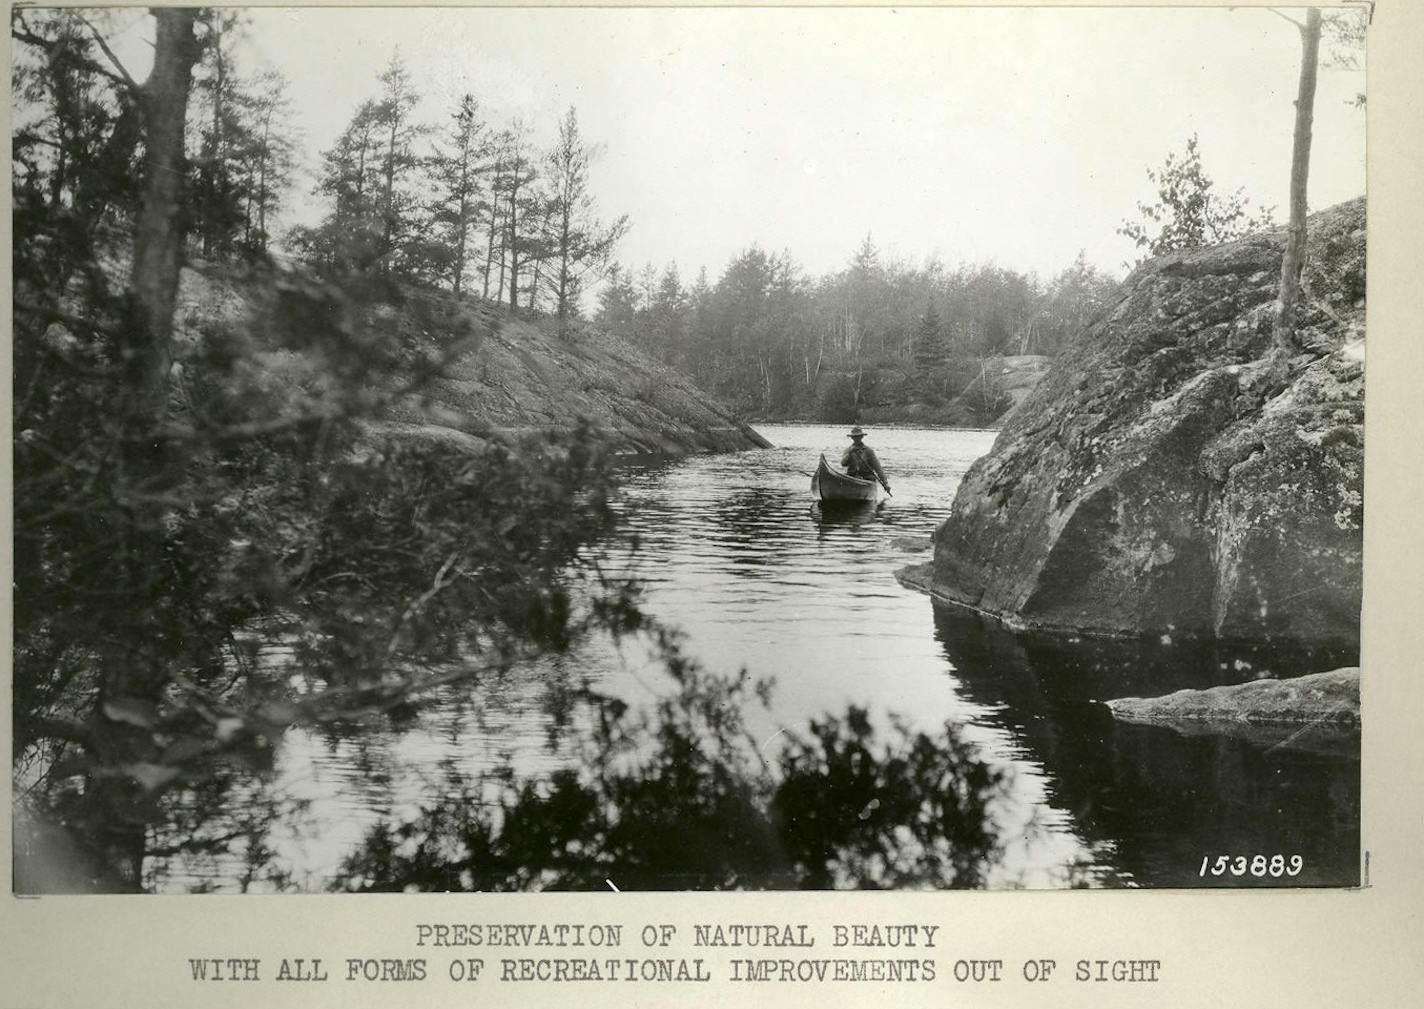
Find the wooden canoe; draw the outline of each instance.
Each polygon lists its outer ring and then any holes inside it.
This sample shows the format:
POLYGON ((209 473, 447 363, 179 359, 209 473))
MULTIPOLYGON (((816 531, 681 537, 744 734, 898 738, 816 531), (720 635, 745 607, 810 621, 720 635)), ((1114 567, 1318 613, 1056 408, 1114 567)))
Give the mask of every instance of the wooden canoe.
POLYGON ((855 478, 830 466, 823 453, 811 483, 812 492, 821 502, 872 502, 876 500, 878 489, 877 481, 855 478))

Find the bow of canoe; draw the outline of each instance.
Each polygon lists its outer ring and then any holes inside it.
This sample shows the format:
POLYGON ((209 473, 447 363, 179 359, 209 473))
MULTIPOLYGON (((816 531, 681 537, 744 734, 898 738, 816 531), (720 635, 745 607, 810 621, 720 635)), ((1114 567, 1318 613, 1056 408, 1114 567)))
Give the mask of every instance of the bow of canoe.
POLYGON ((852 477, 830 466, 823 453, 811 483, 812 494, 823 502, 873 502, 876 498, 878 489, 876 482, 852 477))

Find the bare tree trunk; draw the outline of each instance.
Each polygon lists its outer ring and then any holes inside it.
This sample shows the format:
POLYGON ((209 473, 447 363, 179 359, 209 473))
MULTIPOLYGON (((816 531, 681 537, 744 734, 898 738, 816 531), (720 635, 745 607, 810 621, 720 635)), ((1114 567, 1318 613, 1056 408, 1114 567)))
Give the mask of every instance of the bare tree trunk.
POLYGON ((456 260, 454 268, 453 293, 458 296, 461 292, 466 265, 470 207, 469 206, 469 154, 467 149, 462 154, 460 185, 461 193, 458 227, 456 260))
POLYGON ((157 34, 154 67, 142 91, 145 152, 143 195, 136 222, 130 285, 133 342, 128 354, 134 411, 142 424, 151 425, 163 415, 166 399, 173 315, 182 257, 181 210, 185 175, 183 163, 184 127, 196 46, 193 31, 195 13, 193 9, 161 8, 155 11, 157 34))
MULTIPOLYGON (((507 258, 504 240, 502 238, 499 250, 499 265, 497 281, 495 290, 496 302, 502 301, 504 295, 507 266, 507 258)), ((503 231, 507 233, 507 228, 502 220, 500 226, 503 231)))
POLYGON ((222 47, 222 10, 214 10, 211 22, 213 33, 212 43, 215 59, 215 76, 213 96, 212 149, 210 169, 213 201, 204 231, 204 255, 209 256, 218 251, 221 238, 219 221, 215 214, 221 210, 226 193, 226 168, 224 162, 223 139, 223 100, 226 83, 226 70, 222 47))
POLYGON ((267 182, 268 161, 270 157, 270 129, 271 111, 269 110, 264 118, 262 148, 259 165, 258 214, 258 240, 260 251, 265 253, 267 249, 266 209, 268 201, 267 182))
POLYGON ((254 189, 255 189, 253 174, 250 167, 245 174, 245 193, 243 199, 243 231, 242 246, 249 251, 252 247, 253 221, 254 189))
MULTIPOLYGON (((495 191, 491 193, 489 204, 489 222, 486 253, 483 274, 482 298, 488 300, 490 292, 490 283, 496 246, 496 239, 501 227, 499 216, 499 201, 497 197, 499 165, 496 165, 493 187, 495 191)), ((499 286, 496 290, 496 300, 498 300, 498 291, 502 289, 502 250, 501 253, 501 270, 499 286)))
MULTIPOLYGON (((162 7, 154 12, 157 24, 153 69, 141 92, 145 156, 142 194, 136 221, 128 298, 126 382, 129 392, 120 490, 149 483, 164 471, 163 449, 153 439, 154 429, 166 417, 173 319, 183 252, 184 126, 197 47, 194 35, 195 10, 162 7)), ((143 627, 152 650, 136 656, 124 647, 101 657, 100 711, 131 698, 150 703, 158 698, 172 670, 164 659, 176 644, 155 587, 163 582, 164 507, 138 498, 132 519, 124 528, 123 559, 116 567, 116 592, 133 601, 123 620, 143 627)), ((154 759, 152 735, 105 716, 94 723, 92 756, 99 772, 87 782, 89 810, 95 821, 93 834, 106 867, 132 889, 140 889, 147 825, 134 786, 123 777, 102 772, 154 759)))
POLYGON ((1321 14, 1317 8, 1307 10, 1305 26, 1301 26, 1302 58, 1297 99, 1290 190, 1290 219, 1286 246, 1283 258, 1274 325, 1275 344, 1280 351, 1290 353, 1293 349, 1301 276, 1305 260, 1307 231, 1307 191, 1321 24, 1321 14))
POLYGON ((386 163, 384 171, 384 184, 382 198, 382 241, 380 257, 380 271, 383 276, 390 276, 393 250, 394 230, 394 207, 395 147, 399 122, 399 104, 393 102, 386 163))
POLYGON ((559 240, 559 266, 557 290, 557 314, 560 321, 568 316, 571 277, 570 266, 571 244, 571 196, 565 192, 561 210, 559 240))
POLYGON ((366 173, 365 163, 370 137, 370 126, 364 126, 361 136, 361 142, 358 154, 355 191, 356 202, 358 213, 364 210, 360 205, 364 196, 364 192, 366 173))
POLYGON ((515 175, 511 185, 507 215, 507 243, 509 254, 509 305, 512 313, 518 310, 518 276, 517 225, 518 162, 514 166, 515 175))

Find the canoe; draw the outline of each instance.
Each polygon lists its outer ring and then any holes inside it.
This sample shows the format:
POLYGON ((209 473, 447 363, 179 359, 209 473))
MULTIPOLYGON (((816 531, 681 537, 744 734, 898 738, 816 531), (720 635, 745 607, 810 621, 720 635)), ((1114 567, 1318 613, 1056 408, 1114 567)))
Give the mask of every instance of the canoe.
POLYGON ((876 481, 856 478, 834 468, 829 465, 823 453, 811 484, 812 493, 823 502, 872 502, 876 500, 878 488, 876 481))

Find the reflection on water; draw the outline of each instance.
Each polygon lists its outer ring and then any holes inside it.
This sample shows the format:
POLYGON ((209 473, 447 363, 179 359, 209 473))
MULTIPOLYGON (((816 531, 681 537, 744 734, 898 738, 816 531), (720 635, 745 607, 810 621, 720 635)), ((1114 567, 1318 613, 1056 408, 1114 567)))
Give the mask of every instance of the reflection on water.
POLYGON ((1015 736, 1048 774, 1051 801, 1066 810, 1084 837, 1110 843, 1116 870, 1140 884, 1167 886, 1270 884, 1270 879, 1200 876, 1202 856, 1300 854, 1305 864, 1295 885, 1358 884, 1359 761, 1357 736, 1346 737, 1324 754, 1297 746, 1260 744, 1213 735, 1186 736, 1168 728, 1125 724, 1114 720, 1099 700, 1244 681, 1270 672, 1311 673, 1354 662, 1356 655, 1208 642, 1115 641, 1015 634, 958 607, 935 606, 936 633, 966 693, 987 706, 986 718, 1015 736))
MULTIPOLYGON (((992 885, 1247 885, 1252 879, 1199 877, 1202 856, 1301 853, 1307 867, 1294 883, 1344 884, 1357 882, 1359 769, 1357 749, 1324 753, 1116 724, 1096 700, 1329 668, 1355 658, 1174 643, 1073 642, 1014 635, 969 613, 940 607, 894 580, 897 568, 928 559, 931 532, 947 516, 959 478, 992 443, 993 433, 890 429, 869 432, 894 485, 894 497, 865 508, 824 510, 811 500, 810 471, 821 451, 834 459, 846 440, 839 427, 774 425, 761 429, 776 447, 739 454, 628 463, 620 540, 600 547, 610 568, 631 566, 647 589, 646 609, 687 635, 687 651, 710 669, 775 678, 772 710, 748 712, 749 728, 770 752, 782 729, 859 704, 882 726, 893 712, 912 730, 935 734, 949 722, 991 762, 1012 772, 1012 790, 995 814, 1013 843, 992 885)), ((285 820, 268 841, 298 886, 321 888, 372 824, 410 818, 422 807, 467 794, 468 783, 500 767, 522 776, 543 776, 573 761, 588 727, 571 697, 585 684, 640 705, 669 689, 651 653, 598 640, 555 662, 533 664, 459 688, 399 726, 383 725, 352 734, 292 732, 278 755, 277 792, 308 802, 304 818, 285 820)), ((167 886, 194 886, 193 867, 172 866, 167 886)), ((231 886, 232 871, 218 868, 200 882, 231 886)))

